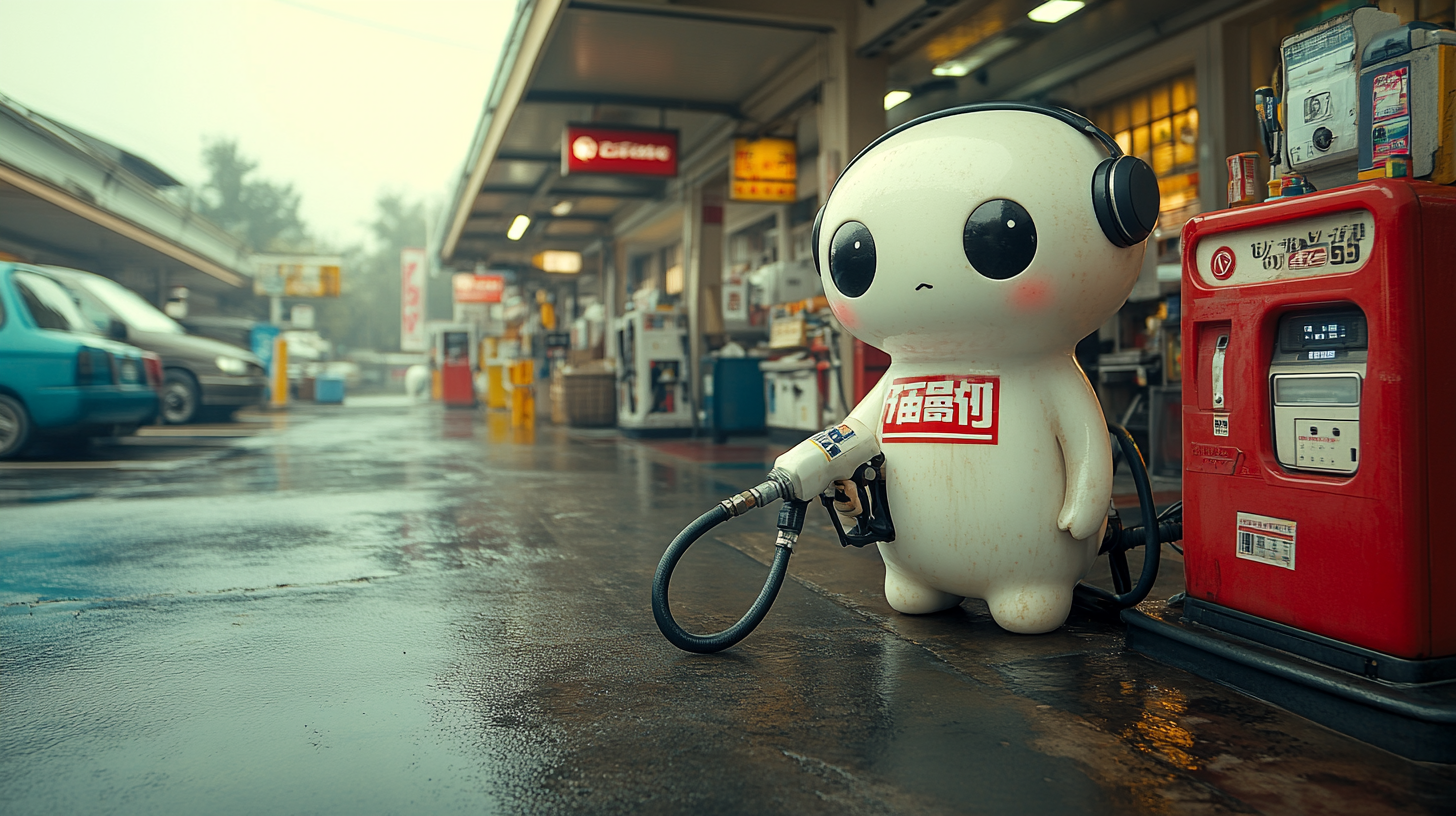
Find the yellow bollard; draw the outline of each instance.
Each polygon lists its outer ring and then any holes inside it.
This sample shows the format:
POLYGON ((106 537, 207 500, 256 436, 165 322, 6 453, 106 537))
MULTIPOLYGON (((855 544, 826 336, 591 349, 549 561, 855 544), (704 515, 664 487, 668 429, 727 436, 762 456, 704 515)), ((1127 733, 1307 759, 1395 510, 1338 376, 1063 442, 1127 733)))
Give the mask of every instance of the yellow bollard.
POLYGON ((534 389, 533 385, 534 375, 534 362, 530 360, 524 360, 511 364, 509 373, 511 385, 511 422, 514 427, 534 424, 535 412, 534 389))
POLYGON ((270 389, 270 406, 274 408, 286 407, 288 400, 287 341, 278 336, 274 341, 274 347, 272 365, 270 389))
POLYGON ((505 366, 497 362, 493 362, 486 365, 486 404, 488 409, 508 409, 508 400, 504 380, 504 372, 505 366))

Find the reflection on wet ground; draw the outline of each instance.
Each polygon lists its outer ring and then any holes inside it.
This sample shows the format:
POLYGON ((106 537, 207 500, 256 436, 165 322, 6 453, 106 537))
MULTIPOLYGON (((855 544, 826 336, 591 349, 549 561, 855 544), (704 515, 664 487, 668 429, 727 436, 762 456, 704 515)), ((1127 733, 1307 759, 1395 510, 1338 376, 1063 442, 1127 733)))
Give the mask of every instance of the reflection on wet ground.
MULTIPOLYGON (((1027 638, 1001 632, 978 603, 919 619, 894 614, 884 602, 876 553, 840 550, 820 515, 813 516, 778 602, 760 631, 720 656, 680 654, 663 640, 652 621, 647 587, 660 552, 676 530, 730 490, 747 485, 779 450, 766 446, 631 442, 609 432, 511 428, 507 415, 379 403, 326 410, 296 409, 196 466, 164 471, 0 471, 0 799, 5 813, 481 813, 1437 813, 1451 811, 1456 775, 1448 768, 1410 763, 1124 649, 1119 626, 1077 615, 1057 633, 1027 638)), ((687 555, 673 585, 674 610, 700 630, 730 624, 761 585, 774 519, 767 513, 741 519, 687 555)))

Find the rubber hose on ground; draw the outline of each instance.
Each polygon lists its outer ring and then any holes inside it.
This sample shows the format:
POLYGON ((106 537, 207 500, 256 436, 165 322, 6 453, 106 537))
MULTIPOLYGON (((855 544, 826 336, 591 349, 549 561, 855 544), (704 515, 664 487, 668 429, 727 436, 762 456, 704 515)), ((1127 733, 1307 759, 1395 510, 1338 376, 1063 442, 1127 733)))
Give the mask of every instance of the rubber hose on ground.
POLYGON ((688 548, 710 529, 730 518, 729 512, 720 505, 705 513, 683 530, 672 542, 662 556, 655 574, 652 592, 653 613, 660 630, 672 644, 685 651, 697 653, 714 653, 731 647, 748 635, 762 620, 771 606, 783 581, 791 551, 785 547, 778 545, 768 579, 757 598, 746 614, 734 625, 720 632, 706 635, 693 634, 682 628, 672 616, 668 596, 669 582, 676 565, 688 548))

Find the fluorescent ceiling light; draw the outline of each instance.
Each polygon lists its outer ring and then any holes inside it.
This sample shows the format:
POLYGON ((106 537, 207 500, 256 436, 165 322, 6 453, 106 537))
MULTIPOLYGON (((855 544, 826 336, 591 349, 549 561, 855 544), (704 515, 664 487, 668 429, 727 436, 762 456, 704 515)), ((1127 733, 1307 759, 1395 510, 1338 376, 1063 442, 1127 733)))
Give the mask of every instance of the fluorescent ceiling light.
POLYGON ((1085 6, 1084 0, 1049 0, 1027 13, 1028 18, 1036 22, 1054 24, 1079 11, 1085 6))
POLYGON ((959 77, 965 76, 1018 47, 1023 42, 1017 37, 1005 36, 988 43, 978 45, 958 58, 938 64, 931 70, 935 76, 959 77))
POLYGON ((550 207, 550 213, 554 216, 562 217, 567 215, 573 210, 573 202, 569 200, 563 200, 550 207))
POLYGON ((912 96, 911 92, 904 90, 892 90, 885 95, 884 100, 884 109, 888 111, 907 100, 912 96))
POLYGON ((512 222, 507 232, 508 239, 514 241, 520 240, 530 225, 531 220, 526 214, 519 214, 512 222))

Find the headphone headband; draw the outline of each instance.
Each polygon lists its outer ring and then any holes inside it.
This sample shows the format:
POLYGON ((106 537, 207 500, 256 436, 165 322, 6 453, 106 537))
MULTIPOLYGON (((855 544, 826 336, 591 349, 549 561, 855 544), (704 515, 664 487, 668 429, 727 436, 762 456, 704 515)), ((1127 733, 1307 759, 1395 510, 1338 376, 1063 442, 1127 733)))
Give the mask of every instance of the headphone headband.
POLYGON ((882 134, 863 149, 840 172, 815 217, 812 235, 816 272, 820 266, 820 236, 824 215, 833 191, 856 162, 887 140, 908 129, 938 119, 961 114, 988 111, 1008 111, 1034 113, 1051 117, 1094 139, 1107 150, 1108 155, 1094 171, 1091 187, 1091 203, 1099 225, 1109 241, 1116 247, 1128 247, 1142 242, 1152 233, 1159 215, 1159 187, 1153 170, 1142 159, 1126 156, 1115 140, 1085 117, 1060 107, 1020 102, 982 102, 948 108, 917 117, 882 134))
POLYGON ((1042 114, 1057 119, 1101 143, 1111 158, 1120 158, 1125 154, 1115 140, 1085 117, 1061 107, 1021 102, 981 102, 952 107, 928 113, 903 123, 880 135, 857 154, 836 177, 835 186, 856 162, 880 144, 903 131, 930 121, 955 115, 986 111, 1012 111, 1042 114))

